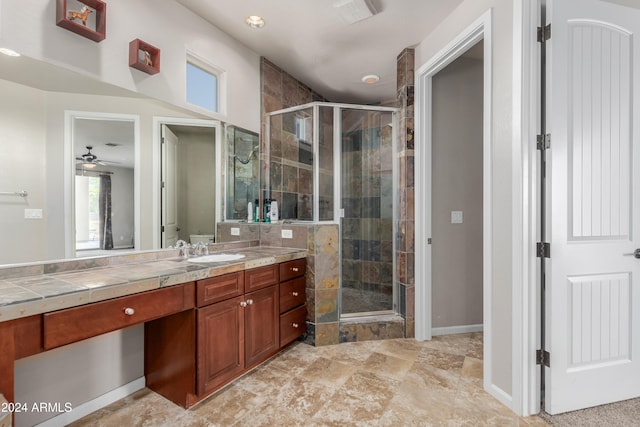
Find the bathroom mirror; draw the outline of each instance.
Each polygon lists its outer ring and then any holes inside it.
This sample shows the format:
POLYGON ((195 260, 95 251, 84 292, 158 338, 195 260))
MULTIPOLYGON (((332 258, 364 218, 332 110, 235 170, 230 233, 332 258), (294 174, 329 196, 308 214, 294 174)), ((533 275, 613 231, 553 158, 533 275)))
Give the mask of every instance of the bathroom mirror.
POLYGON ((136 200, 136 182, 140 178, 135 172, 135 153, 139 148, 139 121, 137 116, 72 112, 67 114, 70 122, 75 176, 70 185, 72 194, 74 222, 73 251, 76 257, 101 255, 116 251, 133 251, 140 243, 136 230, 139 226, 135 213, 139 211, 136 200))
POLYGON ((259 198, 259 163, 259 139, 258 134, 238 127, 230 125, 226 126, 227 148, 227 184, 225 206, 226 204, 226 219, 233 220, 248 220, 248 204, 252 203, 252 220, 255 214, 255 206, 259 198))
MULTIPOLYGON (((0 165, 0 229, 6 243, 0 246, 0 264, 9 264, 70 258, 75 255, 75 242, 69 242, 76 226, 70 209, 75 203, 69 183, 74 179, 76 165, 81 162, 75 159, 87 153, 88 142, 82 142, 84 149, 79 155, 74 151, 72 142, 64 139, 72 134, 71 121, 65 115, 70 113, 98 113, 108 115, 128 115, 139 121, 139 146, 135 151, 136 200, 133 250, 148 250, 161 248, 159 233, 160 223, 150 219, 160 216, 159 148, 155 147, 157 117, 191 120, 211 121, 209 117, 94 80, 83 75, 26 57, 6 58, 0 55, 0 165), (19 196, 24 189, 26 197, 19 196)), ((226 185, 219 182, 218 202, 219 210, 210 224, 192 233, 208 234, 222 218, 223 195, 226 185)), ((129 241, 130 237, 123 232, 115 236, 117 242, 129 241)), ((193 167, 188 173, 198 175, 198 169, 193 167)))

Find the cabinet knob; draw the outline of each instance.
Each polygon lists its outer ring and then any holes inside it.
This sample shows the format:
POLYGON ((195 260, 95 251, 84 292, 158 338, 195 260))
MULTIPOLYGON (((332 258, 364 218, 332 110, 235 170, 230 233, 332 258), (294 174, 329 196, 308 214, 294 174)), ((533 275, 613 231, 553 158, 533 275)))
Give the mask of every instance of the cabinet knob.
POLYGON ((252 299, 249 299, 245 302, 249 305, 252 305, 253 304, 253 300, 252 299))
POLYGON ((133 308, 129 307, 128 307, 124 309, 124 313, 129 316, 131 316, 135 314, 135 310, 133 308))
POLYGON ((298 323, 292 323, 293 328, 298 328, 299 327, 298 323))
POLYGON ((294 272, 298 272, 299 270, 300 269, 296 267, 293 267, 290 269, 294 272))
POLYGON ((295 298, 296 297, 300 294, 298 292, 294 291, 293 290, 292 294, 295 298))
POLYGON ((241 301, 240 304, 241 307, 245 307, 247 306, 247 302, 243 301, 241 301))

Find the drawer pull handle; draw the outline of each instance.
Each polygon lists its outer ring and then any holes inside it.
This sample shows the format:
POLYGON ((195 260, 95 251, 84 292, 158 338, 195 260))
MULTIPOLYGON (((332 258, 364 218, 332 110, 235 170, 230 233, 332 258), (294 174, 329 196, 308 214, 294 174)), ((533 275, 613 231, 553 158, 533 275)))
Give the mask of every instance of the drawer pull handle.
POLYGON ((300 269, 296 267, 293 267, 290 269, 294 272, 298 272, 299 270, 300 269))
POLYGON ((128 307, 124 309, 124 313, 129 316, 131 316, 135 314, 135 310, 133 308, 129 307, 128 307))
POLYGON ((240 304, 241 307, 245 307, 247 306, 247 302, 243 301, 241 301, 240 304))
POLYGON ((297 328, 300 326, 296 323, 292 323, 293 328, 297 328))
POLYGON ((292 294, 295 298, 296 297, 300 294, 297 292, 293 291, 292 294))
POLYGON ((246 301, 247 305, 251 305, 253 304, 253 300, 251 299, 249 299, 246 301))

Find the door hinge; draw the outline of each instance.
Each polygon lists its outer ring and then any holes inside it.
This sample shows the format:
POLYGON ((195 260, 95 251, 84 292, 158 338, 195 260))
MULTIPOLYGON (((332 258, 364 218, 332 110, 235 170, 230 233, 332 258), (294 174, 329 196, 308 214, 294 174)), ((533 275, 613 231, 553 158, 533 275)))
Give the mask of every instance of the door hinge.
POLYGON ((538 242, 536 245, 536 253, 538 258, 550 258, 550 244, 548 243, 542 242, 538 242))
POLYGON ((540 150, 545 150, 550 148, 551 140, 551 135, 549 134, 543 134, 545 135, 538 134, 537 137, 537 149, 540 150))
POLYGON ((536 350, 536 365, 543 365, 547 367, 550 367, 550 354, 548 351, 542 350, 536 350))
POLYGON ((164 234, 165 230, 165 226, 161 226, 161 232, 163 232, 164 234))
POLYGON ((166 186, 164 181, 162 181, 161 184, 161 188, 165 188, 165 186, 166 186))
POLYGON ((427 244, 430 245, 432 244, 432 239, 430 236, 427 240, 427 244))
POLYGON ((551 38, 551 24, 546 25, 546 26, 537 28, 537 41, 541 43, 545 43, 547 41, 551 38))

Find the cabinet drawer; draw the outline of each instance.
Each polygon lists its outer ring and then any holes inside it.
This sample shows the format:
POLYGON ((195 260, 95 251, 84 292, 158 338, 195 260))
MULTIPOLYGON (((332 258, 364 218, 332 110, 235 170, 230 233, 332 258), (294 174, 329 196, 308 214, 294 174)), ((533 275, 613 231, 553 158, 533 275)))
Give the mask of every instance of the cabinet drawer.
POLYGON ((197 281, 197 295, 196 299, 198 308, 200 307, 244 294, 244 272, 238 272, 197 281))
POLYGON ((285 262, 280 264, 280 281, 285 281, 294 278, 304 276, 306 272, 306 259, 299 259, 293 261, 285 262))
POLYGON ((245 271, 245 292, 249 292, 267 287, 278 283, 278 265, 271 265, 263 267, 257 268, 245 271))
POLYGON ((43 323, 44 335, 44 349, 50 349, 151 320, 186 310, 194 307, 195 292, 194 283, 190 283, 169 287, 82 306, 45 314, 43 323))
POLYGON ((305 295, 306 279, 305 277, 300 277, 280 284, 280 288, 279 292, 280 298, 280 312, 284 313, 297 306, 304 304, 306 299, 305 295))
POLYGON ((306 332, 306 305, 303 305, 280 316, 280 347, 283 347, 293 341, 305 332, 306 332))

